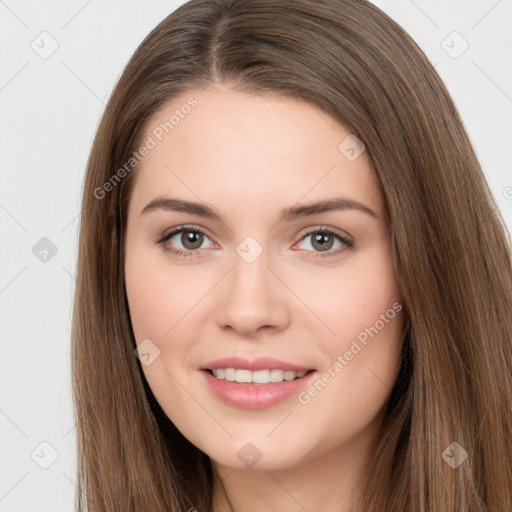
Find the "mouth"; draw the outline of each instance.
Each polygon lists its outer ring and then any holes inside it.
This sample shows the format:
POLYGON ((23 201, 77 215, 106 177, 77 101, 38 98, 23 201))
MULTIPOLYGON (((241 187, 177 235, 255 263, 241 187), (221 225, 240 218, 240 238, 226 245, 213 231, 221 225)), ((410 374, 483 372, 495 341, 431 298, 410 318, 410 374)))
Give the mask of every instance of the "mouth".
POLYGON ((261 356, 255 359, 238 356, 230 356, 204 363, 199 369, 204 376, 206 384, 214 395, 226 404, 241 409, 266 409, 289 399, 311 383, 317 371, 308 366, 298 363, 267 356, 261 356))
POLYGON ((303 370, 298 372, 289 370, 279 369, 264 369, 252 371, 251 370, 227 367, 229 368, 204 369, 204 371, 216 379, 239 384, 254 385, 256 386, 261 385, 278 384, 284 382, 299 380, 305 377, 316 370, 303 370))

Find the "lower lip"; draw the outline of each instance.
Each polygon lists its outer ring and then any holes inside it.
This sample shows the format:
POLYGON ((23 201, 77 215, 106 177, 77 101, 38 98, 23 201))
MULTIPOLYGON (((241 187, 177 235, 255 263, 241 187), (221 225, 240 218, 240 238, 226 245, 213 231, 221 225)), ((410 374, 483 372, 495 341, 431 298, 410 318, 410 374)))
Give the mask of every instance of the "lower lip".
POLYGON ((310 382, 316 371, 311 371, 303 377, 290 381, 283 381, 279 383, 265 384, 251 384, 234 382, 218 379, 205 370, 202 370, 208 384, 215 395, 226 403, 232 406, 245 409, 263 409, 274 405, 285 400, 291 396, 298 393, 302 388, 310 382))

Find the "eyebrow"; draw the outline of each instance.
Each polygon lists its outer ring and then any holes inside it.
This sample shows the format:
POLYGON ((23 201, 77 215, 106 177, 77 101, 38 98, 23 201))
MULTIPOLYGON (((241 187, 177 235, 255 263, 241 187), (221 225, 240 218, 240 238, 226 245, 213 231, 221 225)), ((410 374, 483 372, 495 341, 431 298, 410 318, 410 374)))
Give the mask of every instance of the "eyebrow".
MULTIPOLYGON (((382 220, 374 210, 359 202, 345 198, 333 198, 312 203, 284 208, 279 212, 279 221, 289 221, 308 216, 329 211, 339 210, 343 211, 354 210, 364 213, 378 220, 382 220)), ((161 197, 157 197, 145 206, 141 212, 141 215, 157 210, 181 212, 217 220, 224 223, 222 216, 216 209, 205 204, 173 198, 161 197)))

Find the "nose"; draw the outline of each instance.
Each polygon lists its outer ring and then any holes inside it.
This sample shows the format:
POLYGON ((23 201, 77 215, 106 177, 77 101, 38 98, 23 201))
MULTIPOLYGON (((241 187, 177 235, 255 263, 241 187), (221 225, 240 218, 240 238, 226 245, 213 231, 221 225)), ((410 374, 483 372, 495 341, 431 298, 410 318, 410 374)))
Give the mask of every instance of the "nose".
POLYGON ((225 278, 223 283, 218 289, 218 294, 216 298, 216 312, 218 325, 223 329, 232 329, 241 335, 248 336, 254 335, 261 331, 279 331, 285 329, 290 321, 290 293, 270 268, 265 250, 252 264, 247 262, 237 254, 234 255, 232 269, 225 278))

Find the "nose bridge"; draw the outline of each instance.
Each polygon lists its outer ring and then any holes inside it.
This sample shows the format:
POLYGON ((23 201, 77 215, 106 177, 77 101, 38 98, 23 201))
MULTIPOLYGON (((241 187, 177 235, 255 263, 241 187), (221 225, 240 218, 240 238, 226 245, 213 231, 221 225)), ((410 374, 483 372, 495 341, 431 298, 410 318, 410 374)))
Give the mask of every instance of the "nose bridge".
POLYGON ((233 269, 231 278, 232 282, 232 290, 241 296, 259 294, 262 298, 266 296, 268 292, 268 278, 270 273, 267 267, 269 265, 268 256, 268 252, 263 250, 256 252, 255 248, 242 243, 237 247, 236 254, 233 259, 233 269))
POLYGON ((267 267, 269 265, 268 256, 268 252, 263 250, 257 255, 255 248, 250 246, 247 252, 242 251, 248 248, 245 244, 241 244, 237 249, 237 253, 233 259, 233 270, 231 278, 231 291, 230 296, 235 303, 234 306, 239 310, 253 311, 252 315, 260 314, 266 309, 265 305, 269 304, 270 296, 269 275, 270 273, 267 267))
POLYGON ((269 253, 255 240, 248 237, 237 247, 232 259, 232 270, 227 277, 228 284, 222 288, 222 297, 219 301, 219 322, 224 325, 229 325, 237 330, 247 332, 255 331, 262 326, 270 326, 281 328, 286 324, 288 317, 288 311, 285 303, 286 299, 283 295, 276 278, 267 267, 272 264, 269 260, 269 253))

